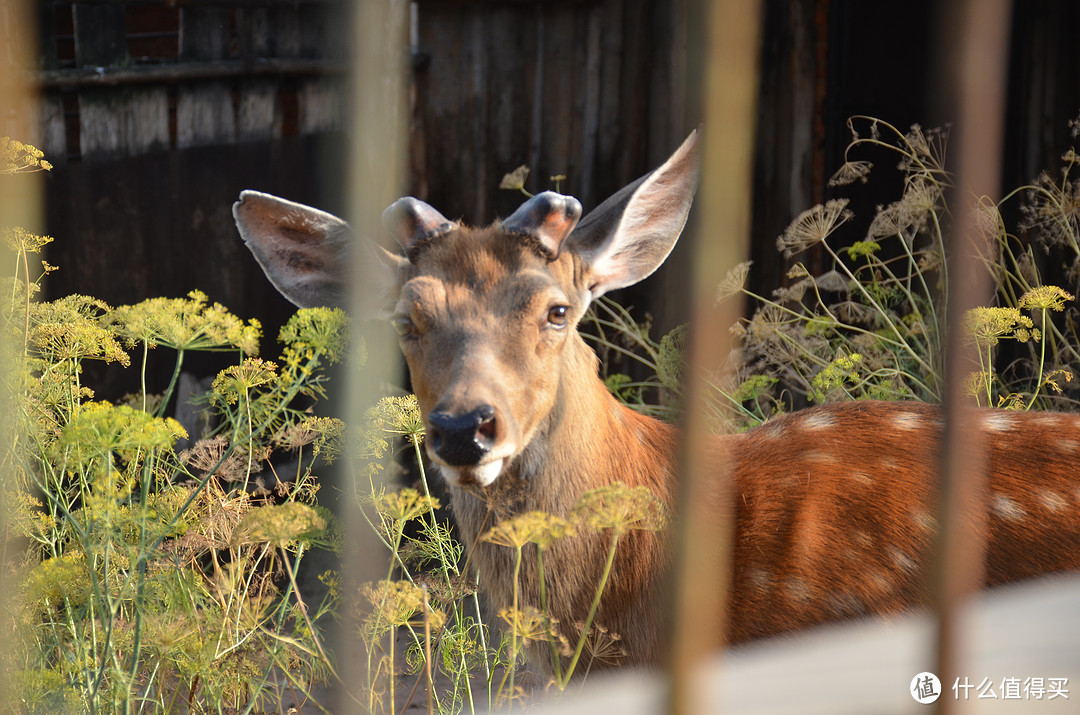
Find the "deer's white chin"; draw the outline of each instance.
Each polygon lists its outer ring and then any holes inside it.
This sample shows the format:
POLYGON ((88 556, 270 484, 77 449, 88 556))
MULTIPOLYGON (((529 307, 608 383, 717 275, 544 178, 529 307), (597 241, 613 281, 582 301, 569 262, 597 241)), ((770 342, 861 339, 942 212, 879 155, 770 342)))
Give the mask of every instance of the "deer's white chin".
POLYGON ((506 459, 497 459, 492 461, 473 466, 449 466, 440 464, 439 469, 444 478, 452 485, 461 487, 474 486, 486 487, 493 483, 501 473, 506 459))

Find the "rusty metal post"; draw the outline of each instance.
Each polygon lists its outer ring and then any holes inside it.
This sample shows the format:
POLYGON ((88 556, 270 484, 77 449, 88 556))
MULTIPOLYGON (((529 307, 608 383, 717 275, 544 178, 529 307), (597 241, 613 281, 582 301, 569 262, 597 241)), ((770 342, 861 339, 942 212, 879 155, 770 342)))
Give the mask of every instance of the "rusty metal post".
POLYGON ((730 347, 729 327, 738 320, 738 306, 733 300, 718 307, 715 297, 717 284, 747 253, 750 226, 753 159, 758 91, 761 3, 741 0, 719 0, 705 5, 702 15, 706 17, 703 155, 702 183, 697 202, 696 258, 694 262, 692 326, 688 364, 689 379, 681 456, 682 490, 675 572, 674 624, 671 643, 669 713, 678 714, 709 711, 700 687, 705 659, 723 645, 724 611, 730 579, 733 526, 730 489, 725 488, 727 468, 705 452, 708 435, 705 373, 721 364, 730 347))
POLYGON ((960 0, 947 9, 945 19, 941 57, 943 66, 952 70, 946 74, 945 98, 956 116, 956 190, 953 205, 954 226, 950 241, 948 314, 949 328, 946 379, 945 432, 942 440, 938 551, 933 580, 938 621, 935 648, 935 672, 941 680, 942 694, 936 702, 938 713, 952 713, 960 706, 950 691, 955 678, 963 675, 965 631, 963 608, 984 581, 984 569, 987 477, 985 445, 979 433, 973 429, 978 420, 964 392, 965 379, 979 366, 973 348, 962 329, 965 313, 974 306, 987 304, 993 289, 988 274, 978 261, 972 241, 981 240, 975 223, 974 198, 987 196, 996 201, 1000 196, 1004 106, 1011 7, 1009 0, 960 0))
MULTIPOLYGON (((30 81, 30 68, 35 67, 36 49, 36 36, 31 3, 24 0, 0 0, 0 136, 7 136, 24 142, 39 143, 35 100, 30 81)), ((38 174, 0 177, 0 230, 17 226, 36 233, 43 233, 42 194, 42 177, 38 174)), ((6 390, 0 390, 0 439, 4 440, 0 462, 0 499, 10 498, 15 492, 14 462, 6 451, 17 441, 16 426, 11 419, 18 411, 6 403, 15 397, 6 390)), ((17 580, 0 576, 0 601, 9 605, 18 598, 17 580)), ((5 559, 0 565, 3 574, 10 574, 17 565, 6 560, 19 558, 22 548, 8 548, 9 544, 2 544, 5 559)), ((6 608, 0 626, 9 634, 16 625, 13 621, 20 608, 6 608)), ((12 702, 7 696, 10 673, 0 667, 0 702, 12 702)), ((0 277, 12 277, 10 261, 5 261, 0 269, 0 277)), ((2 522, 9 509, 0 509, 0 534, 12 534, 2 522)), ((7 375, 4 354, 0 350, 0 374, 7 375)))
MULTIPOLYGON (((380 217, 384 208, 404 192, 407 59, 409 3, 404 0, 369 0, 351 4, 352 65, 348 85, 346 196, 350 223, 358 239, 378 241, 382 232, 380 217)), ((345 542, 342 558, 342 625, 336 646, 340 680, 334 713, 364 712, 366 705, 355 691, 368 681, 366 649, 360 639, 357 588, 360 584, 384 577, 388 557, 363 518, 350 477, 346 478, 343 498, 345 542)), ((366 349, 366 365, 351 373, 346 424, 361 425, 365 410, 377 401, 383 384, 399 382, 400 365, 396 345, 385 332, 362 320, 363 312, 355 305, 353 313, 354 350, 366 349)), ((366 252, 357 249, 351 269, 356 282, 362 281, 371 267, 365 264, 366 252)))

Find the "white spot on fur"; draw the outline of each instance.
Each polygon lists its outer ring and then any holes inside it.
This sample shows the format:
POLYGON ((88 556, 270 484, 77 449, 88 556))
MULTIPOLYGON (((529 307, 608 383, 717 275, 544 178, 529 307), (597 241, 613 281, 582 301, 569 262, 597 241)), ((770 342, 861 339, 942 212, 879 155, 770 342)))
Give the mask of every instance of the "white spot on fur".
POLYGON ((1058 492, 1049 489, 1039 491, 1038 498, 1042 505, 1049 511, 1055 513, 1059 513, 1065 510, 1068 506, 1068 501, 1065 496, 1058 492))
POLYGON ((903 571, 910 574, 917 572, 917 565, 914 559, 910 556, 894 546, 890 551, 890 556, 894 564, 903 571))
POLYGON ((991 510, 997 516, 1007 521, 1014 522, 1020 521, 1026 517, 1026 513, 1022 507, 1012 498, 1001 494, 992 496, 991 505, 991 510))
POLYGON ((894 429, 903 430, 917 430, 924 427, 924 421, 919 414, 912 412, 897 412, 893 417, 892 421, 894 429))
POLYGON ((883 595, 891 594, 895 589, 895 581, 887 575, 874 573, 869 578, 869 582, 874 588, 878 592, 883 595))
POLYGON ((781 439, 784 435, 784 429, 778 421, 768 421, 758 429, 770 439, 781 439))
POLYGON ((996 411, 985 415, 983 419, 983 425, 986 430, 992 432, 1006 432, 1012 430, 1014 426, 1014 416, 996 411))
POLYGON ((803 602, 810 600, 813 596, 813 589, 807 582, 800 578, 791 578, 785 584, 785 591, 789 600, 803 602))
POLYGON ((935 532, 937 527, 937 522, 936 518, 926 511, 920 510, 912 513, 912 521, 924 532, 929 533, 935 532))
POLYGON ((863 472, 852 472, 849 476, 854 481, 865 486, 869 486, 873 484, 874 480, 871 476, 863 472))
POLYGON ((806 416, 802 419, 801 424, 805 429, 812 430, 818 430, 831 429, 836 426, 836 421, 835 417, 829 414, 821 413, 806 416))
POLYGON ((831 465, 837 463, 837 458, 833 453, 821 451, 814 450, 803 453, 803 461, 821 464, 831 465))
POLYGON ((751 569, 747 575, 748 585, 753 589, 763 594, 771 590, 773 583, 773 579, 769 573, 762 569, 751 569))

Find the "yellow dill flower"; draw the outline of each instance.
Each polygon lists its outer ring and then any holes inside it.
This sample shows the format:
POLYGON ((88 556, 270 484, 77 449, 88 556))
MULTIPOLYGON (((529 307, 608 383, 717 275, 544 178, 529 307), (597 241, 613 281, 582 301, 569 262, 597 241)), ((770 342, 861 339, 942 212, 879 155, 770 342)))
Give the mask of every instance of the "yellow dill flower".
POLYGON ((107 402, 92 402, 80 406, 62 431, 59 449, 66 458, 68 470, 110 466, 112 454, 118 456, 126 462, 133 463, 147 452, 171 449, 178 438, 187 436, 182 426, 172 418, 159 418, 126 405, 115 406, 107 402))
POLYGON ((232 533, 232 546, 238 546, 255 543, 270 543, 280 548, 286 548, 292 540, 308 540, 323 533, 330 524, 317 508, 297 502, 287 502, 282 504, 257 507, 248 511, 232 533))
POLYGON ((1018 301, 1018 308, 1022 310, 1051 310, 1059 312, 1065 308, 1065 302, 1074 300, 1074 296, 1061 288, 1051 285, 1047 285, 1034 288, 1022 295, 1018 301))
POLYGON ((212 392, 228 404, 235 404, 241 394, 247 394, 252 390, 269 384, 277 379, 277 366, 274 362, 256 358, 246 358, 241 364, 232 366, 221 371, 212 383, 212 392))
POLYGON ((348 318, 346 313, 340 309, 320 307, 321 308, 299 309, 282 328, 279 334, 279 341, 288 345, 290 350, 298 354, 311 350, 324 356, 330 364, 336 364, 344 359, 348 351, 348 318))
POLYGON ((0 175, 8 174, 27 173, 43 170, 49 171, 53 168, 51 163, 43 159, 44 152, 32 145, 5 136, 0 138, 0 175))
POLYGON ((53 237, 36 234, 19 227, 0 228, 0 241, 10 250, 17 253, 22 252, 37 253, 46 245, 54 241, 53 237))
POLYGON ((429 497, 412 488, 404 488, 398 491, 383 494, 376 499, 376 508, 382 517, 398 522, 405 522, 426 514, 440 507, 440 501, 434 497, 429 497))
POLYGON ((52 362, 77 361, 84 359, 93 359, 129 365, 130 359, 105 321, 105 317, 111 307, 96 298, 74 294, 50 302, 36 303, 31 306, 29 343, 52 362))
POLYGON ((660 530, 666 522, 666 509, 660 500, 645 486, 629 487, 621 483, 608 486, 586 492, 575 504, 572 511, 575 521, 579 524, 595 530, 612 529, 618 536, 630 530, 660 530))
POLYGON ((133 345, 138 341, 152 347, 163 345, 178 350, 216 350, 237 348, 249 355, 257 354, 262 325, 256 320, 244 321, 234 316, 218 303, 209 304, 207 296, 199 291, 191 291, 185 299, 151 298, 134 305, 122 306, 113 310, 110 319, 118 333, 133 345))
POLYGON ((501 522, 483 535, 481 540, 486 542, 513 548, 519 548, 529 543, 535 543, 544 549, 555 540, 575 533, 575 527, 569 520, 540 511, 530 511, 501 522))
POLYGON ((508 631, 521 640, 523 645, 527 645, 531 642, 545 642, 549 640, 549 633, 552 632, 550 624, 542 612, 532 606, 526 606, 522 608, 509 608, 500 610, 498 616, 508 625, 508 631))
POLYGON ((1039 331, 1033 329, 1033 321, 1020 313, 1020 309, 1003 307, 976 307, 966 312, 964 324, 965 329, 980 347, 993 347, 1003 338, 1014 338, 1022 342, 1032 339, 1039 340, 1039 331))
POLYGON ((412 444, 418 444, 423 441, 424 423, 415 395, 389 396, 380 399, 375 406, 366 411, 359 433, 359 456, 371 458, 381 458, 387 451, 393 438, 403 436, 412 444))
POLYGON ((393 627, 412 625, 422 625, 425 617, 432 631, 440 630, 447 621, 445 613, 430 606, 425 610, 424 589, 408 581, 381 580, 360 586, 361 595, 372 605, 372 610, 364 620, 364 627, 369 635, 377 635, 393 627), (423 617, 418 621, 413 620, 418 612, 423 617))

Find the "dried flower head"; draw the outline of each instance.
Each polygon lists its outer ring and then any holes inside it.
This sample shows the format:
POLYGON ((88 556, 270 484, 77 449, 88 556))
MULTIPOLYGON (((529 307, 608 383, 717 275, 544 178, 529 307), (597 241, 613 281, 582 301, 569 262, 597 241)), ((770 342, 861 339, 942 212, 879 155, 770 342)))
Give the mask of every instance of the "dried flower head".
POLYGON ((512 171, 505 174, 501 180, 498 188, 505 190, 523 191, 530 169, 528 165, 521 165, 512 171))
POLYGON ((725 277, 717 286, 715 297, 717 303, 724 301, 728 298, 741 293, 744 289, 751 265, 753 261, 744 261, 729 270, 725 277))
POLYGON ((853 213, 846 209, 849 199, 835 199, 816 206, 803 212, 794 220, 777 240, 777 248, 788 257, 805 250, 827 239, 837 228, 853 218, 853 213))
POLYGON ((1036 237, 1045 247, 1062 246, 1077 249, 1080 236, 1080 180, 1068 180, 1063 177, 1060 183, 1053 180, 1048 173, 1043 172, 1034 180, 1032 189, 1028 191, 1025 202, 1021 206, 1021 229, 1032 231, 1036 237))
POLYGON ((855 161, 846 161, 833 175, 828 182, 828 186, 833 187, 844 186, 849 185, 857 181, 864 184, 868 182, 868 178, 873 165, 870 161, 853 160, 855 161))

